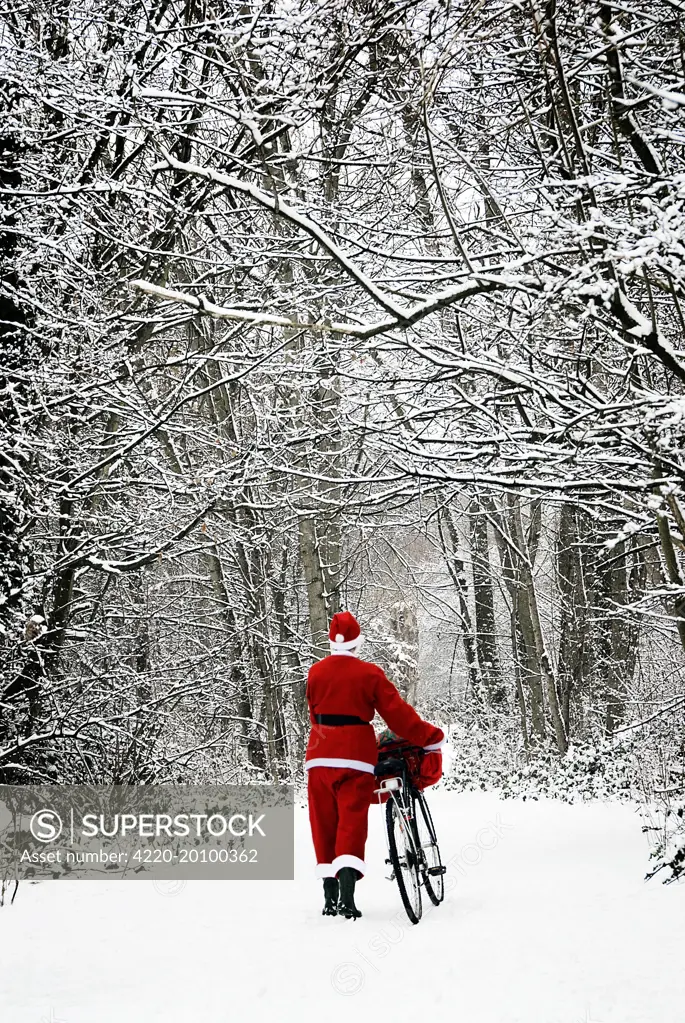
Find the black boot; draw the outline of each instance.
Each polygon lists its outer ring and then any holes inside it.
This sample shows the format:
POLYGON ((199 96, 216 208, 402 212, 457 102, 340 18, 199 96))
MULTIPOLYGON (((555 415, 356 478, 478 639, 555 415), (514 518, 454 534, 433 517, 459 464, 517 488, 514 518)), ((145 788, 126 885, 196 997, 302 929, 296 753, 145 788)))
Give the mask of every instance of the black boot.
POLYGON ((328 915, 333 916, 337 915, 338 909, 339 885, 338 879, 334 877, 326 877, 323 881, 325 904, 321 915, 328 915))
POLYGON ((338 909, 338 913, 348 919, 356 919, 362 916, 361 912, 357 908, 354 901, 354 896, 355 886, 357 878, 363 876, 355 868, 349 867, 342 867, 338 873, 340 893, 340 899, 338 909))

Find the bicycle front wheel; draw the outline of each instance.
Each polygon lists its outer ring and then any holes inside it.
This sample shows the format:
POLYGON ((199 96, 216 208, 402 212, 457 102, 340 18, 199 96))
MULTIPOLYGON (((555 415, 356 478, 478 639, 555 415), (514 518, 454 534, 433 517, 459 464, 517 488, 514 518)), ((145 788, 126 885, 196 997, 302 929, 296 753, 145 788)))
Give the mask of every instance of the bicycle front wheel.
POLYGON ((419 867, 419 857, 412 829, 410 812, 402 799, 393 795, 386 804, 386 822, 390 860, 407 916, 413 924, 418 924, 422 914, 419 867))
POLYGON ((423 879, 427 894, 435 906, 439 905, 444 900, 444 877, 445 869, 442 864, 435 829, 428 805, 423 792, 416 792, 415 807, 416 827, 422 854, 423 879))

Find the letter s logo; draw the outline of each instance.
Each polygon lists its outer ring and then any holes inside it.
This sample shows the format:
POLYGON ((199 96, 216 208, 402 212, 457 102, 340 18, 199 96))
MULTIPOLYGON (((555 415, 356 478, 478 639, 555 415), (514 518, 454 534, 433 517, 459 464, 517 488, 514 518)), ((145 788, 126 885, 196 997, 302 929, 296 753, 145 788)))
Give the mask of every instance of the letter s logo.
POLYGON ((41 843, 49 843, 54 841, 59 837, 62 832, 63 826, 61 818, 54 810, 44 809, 35 813, 32 817, 30 823, 30 830, 34 838, 41 843))

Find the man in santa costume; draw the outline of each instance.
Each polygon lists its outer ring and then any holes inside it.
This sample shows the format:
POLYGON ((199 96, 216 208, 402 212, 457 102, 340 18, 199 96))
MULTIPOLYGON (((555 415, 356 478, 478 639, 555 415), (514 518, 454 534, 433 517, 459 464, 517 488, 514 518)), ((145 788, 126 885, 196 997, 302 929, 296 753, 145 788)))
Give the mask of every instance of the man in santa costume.
POLYGON ((438 750, 446 740, 442 730, 424 721, 410 705, 405 702, 379 666, 357 658, 362 638, 359 624, 350 612, 334 614, 329 630, 330 654, 312 666, 308 674, 307 697, 312 728, 307 749, 305 766, 308 776, 309 815, 317 863, 317 876, 323 878, 325 902, 323 915, 342 915, 353 920, 361 915, 354 902, 355 881, 365 873, 364 852, 367 835, 369 809, 376 786, 374 771, 377 761, 376 737, 371 722, 377 711, 391 730, 410 742, 427 750, 438 750))

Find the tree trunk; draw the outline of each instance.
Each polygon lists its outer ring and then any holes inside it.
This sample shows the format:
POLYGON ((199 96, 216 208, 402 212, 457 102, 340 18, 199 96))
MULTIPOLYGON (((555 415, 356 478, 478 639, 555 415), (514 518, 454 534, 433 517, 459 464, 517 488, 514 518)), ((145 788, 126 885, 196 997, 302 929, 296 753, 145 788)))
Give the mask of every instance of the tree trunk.
POLYGON ((560 709, 556 681, 551 660, 546 646, 539 613, 539 607, 527 540, 522 522, 519 496, 510 494, 507 499, 512 537, 519 552, 518 564, 520 585, 520 610, 528 612, 521 617, 522 623, 526 618, 526 626, 530 628, 533 645, 546 693, 558 750, 562 754, 566 752, 568 741, 560 709))
POLYGON ((487 520, 477 498, 470 504, 469 519, 475 610, 476 642, 481 679, 490 704, 494 707, 506 707, 506 693, 502 677, 496 637, 492 567, 490 562, 487 520))
POLYGON ((519 697, 519 706, 523 715, 526 710, 526 702, 523 696, 523 690, 528 692, 528 707, 532 736, 529 731, 524 716, 522 734, 525 741, 542 741, 546 736, 543 687, 528 604, 523 595, 519 567, 521 552, 517 545, 512 543, 506 517, 489 497, 483 504, 493 524, 502 570, 502 576, 509 594, 511 622, 512 656, 516 666, 516 679, 524 688, 519 697))
POLYGON ((590 658, 591 643, 589 613, 585 576, 585 560, 587 556, 583 546, 586 530, 582 523, 584 515, 577 507, 565 501, 561 508, 556 549, 556 567, 560 604, 558 671, 561 712, 567 737, 571 735, 573 698, 576 693, 580 694, 587 680, 590 658))
POLYGON ((438 523, 445 560, 457 594, 462 629, 461 632, 467 666, 468 676, 474 700, 477 708, 482 705, 483 695, 481 688, 474 629, 468 604, 468 585, 463 558, 458 557, 459 545, 459 536, 450 510, 447 506, 438 517, 438 523))

